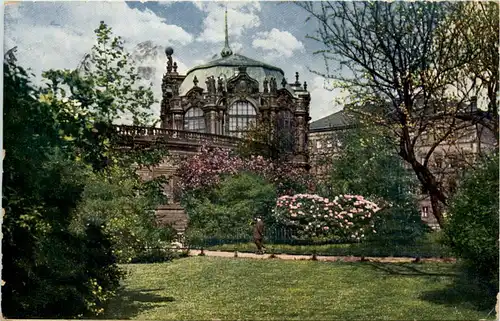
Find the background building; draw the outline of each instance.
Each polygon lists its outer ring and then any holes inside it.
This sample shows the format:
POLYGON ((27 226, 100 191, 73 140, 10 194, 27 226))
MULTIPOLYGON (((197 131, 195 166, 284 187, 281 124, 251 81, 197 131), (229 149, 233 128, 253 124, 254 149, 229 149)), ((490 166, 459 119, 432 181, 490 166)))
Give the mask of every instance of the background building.
MULTIPOLYGON (((459 121, 456 127, 461 129, 455 131, 448 139, 441 142, 433 151, 430 161, 430 167, 437 180, 441 182, 447 193, 452 193, 456 190, 458 176, 462 169, 472 163, 480 152, 495 149, 495 140, 492 132, 477 124, 468 123, 459 121)), ((339 148, 338 134, 354 127, 353 118, 348 116, 346 112, 342 110, 310 123, 309 128, 309 148, 311 172, 321 179, 328 171, 331 165, 331 159, 340 153, 339 148)), ((438 227, 437 221, 432 212, 432 206, 426 190, 420 189, 417 193, 419 197, 419 205, 422 220, 434 228, 438 227)), ((417 143, 417 155, 423 164, 426 155, 436 139, 432 134, 423 133, 417 143)), ((473 105, 470 113, 478 112, 473 105)), ((433 126, 438 126, 441 122, 437 120, 433 126)), ((408 170, 412 170, 406 163, 408 170)), ((440 120, 446 122, 446 118, 440 120)))

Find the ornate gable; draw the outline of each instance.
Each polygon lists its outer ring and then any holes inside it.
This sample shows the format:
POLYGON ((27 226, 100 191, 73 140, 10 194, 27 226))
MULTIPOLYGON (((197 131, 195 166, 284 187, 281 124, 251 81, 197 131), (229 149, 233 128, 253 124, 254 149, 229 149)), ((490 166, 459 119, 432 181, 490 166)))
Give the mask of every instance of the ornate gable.
POLYGON ((185 98, 186 102, 185 106, 187 107, 186 110, 192 107, 203 107, 204 103, 203 92, 203 88, 199 87, 195 86, 197 87, 193 87, 186 95, 185 98))
POLYGON ((258 94, 259 90, 259 83, 254 79, 249 76, 246 72, 246 67, 239 67, 239 74, 229 79, 227 83, 227 89, 228 93, 241 96, 245 96, 249 95, 258 94))

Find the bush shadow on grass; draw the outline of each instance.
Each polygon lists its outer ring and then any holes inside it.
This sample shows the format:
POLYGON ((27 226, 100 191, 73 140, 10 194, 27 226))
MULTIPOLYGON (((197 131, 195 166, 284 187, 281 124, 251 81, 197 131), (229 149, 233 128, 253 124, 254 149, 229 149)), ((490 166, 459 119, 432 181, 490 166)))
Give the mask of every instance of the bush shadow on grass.
POLYGON ((472 279, 460 274, 453 279, 452 285, 444 289, 424 292, 420 297, 422 299, 437 304, 441 304, 451 306, 462 306, 471 310, 482 311, 486 313, 494 308, 496 303, 496 293, 487 284, 476 279, 472 279))
POLYGON ((444 277, 456 277, 460 275, 458 273, 452 272, 450 268, 433 266, 426 264, 419 265, 418 269, 415 264, 403 263, 389 263, 369 262, 365 263, 371 266, 375 269, 392 275, 407 276, 421 276, 444 277))
POLYGON ((132 291, 121 288, 116 297, 112 299, 108 306, 104 315, 101 319, 131 319, 135 317, 145 310, 153 309, 159 306, 163 303, 175 301, 175 298, 151 293, 153 292, 165 290, 163 288, 132 291))
POLYGON ((450 286, 443 289, 423 292, 418 298, 436 304, 440 304, 454 307, 459 306, 469 309, 487 313, 495 306, 496 300, 496 293, 485 283, 477 279, 473 279, 467 276, 462 270, 457 270, 457 265, 451 264, 448 267, 440 265, 424 264, 418 265, 405 263, 399 264, 395 264, 368 262, 367 264, 378 270, 391 275, 414 277, 448 277, 452 282, 450 286))

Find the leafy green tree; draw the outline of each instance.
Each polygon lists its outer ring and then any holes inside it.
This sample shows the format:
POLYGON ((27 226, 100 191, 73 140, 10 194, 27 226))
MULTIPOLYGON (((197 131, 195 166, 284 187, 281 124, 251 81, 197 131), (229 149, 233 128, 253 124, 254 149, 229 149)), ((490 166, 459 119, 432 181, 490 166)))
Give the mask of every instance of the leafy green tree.
POLYGON ((25 70, 16 65, 12 52, 4 65, 5 93, 4 123, 5 129, 4 141, 7 155, 4 161, 5 171, 3 190, 3 203, 6 209, 3 227, 3 278, 5 282, 2 300, 4 316, 20 318, 42 317, 62 318, 92 316, 101 313, 107 301, 115 292, 123 275, 117 265, 117 258, 122 259, 134 254, 118 252, 166 238, 155 226, 152 210, 162 199, 160 190, 163 180, 141 181, 135 170, 144 166, 153 166, 160 161, 166 150, 159 145, 148 149, 133 147, 125 152, 116 149, 117 138, 111 124, 118 119, 120 113, 130 112, 137 124, 146 118, 141 109, 150 106, 152 94, 149 89, 132 87, 137 79, 133 67, 125 68, 130 65, 119 38, 112 38, 110 29, 102 23, 97 30, 98 42, 89 58, 91 68, 78 71, 49 71, 44 75, 51 81, 42 91, 33 86, 25 70))
POLYGON ((499 236, 498 232, 499 224, 498 218, 499 208, 499 157, 497 152, 492 155, 484 156, 474 169, 469 169, 460 183, 458 189, 451 202, 447 221, 445 226, 446 240, 458 257, 464 260, 469 270, 491 284, 495 287, 494 293, 498 292, 499 250, 499 236))
POLYGON ((368 127, 358 127, 338 134, 334 138, 337 142, 338 149, 334 157, 326 160, 330 166, 330 171, 327 177, 325 186, 327 195, 331 197, 344 194, 358 194, 373 200, 379 200, 380 204, 384 209, 377 215, 376 228, 377 232, 376 239, 394 242, 411 242, 422 236, 426 228, 419 215, 415 192, 419 184, 410 171, 404 166, 403 162, 394 151, 393 145, 380 128, 368 127))
POLYGON ((145 183, 133 173, 133 169, 112 165, 104 172, 93 173, 88 176, 81 200, 78 204, 71 226, 72 230, 77 234, 81 234, 85 231, 84 227, 89 223, 102 227, 105 234, 109 236, 114 254, 120 263, 128 263, 143 252, 145 246, 165 246, 166 242, 171 241, 172 236, 169 229, 156 227, 154 209, 162 200, 157 198, 158 192, 149 185, 145 183))
POLYGON ((252 219, 259 215, 263 217, 269 222, 271 215, 271 211, 275 203, 276 197, 275 187, 262 178, 255 174, 245 173, 240 173, 233 176, 227 175, 218 186, 207 192, 185 199, 186 210, 190 221, 190 229, 195 229, 202 230, 206 237, 213 237, 223 235, 227 236, 235 233, 249 231, 252 219))
POLYGON ((3 271, 2 276, 5 283, 2 289, 2 311, 5 316, 18 318, 47 317, 59 318, 80 316, 98 313, 109 295, 117 288, 121 273, 117 266, 106 236, 102 232, 99 226, 88 225, 80 237, 68 230, 72 217, 72 212, 80 201, 86 180, 91 171, 88 165, 74 159, 72 141, 67 139, 56 119, 59 111, 37 99, 38 91, 31 84, 25 70, 9 60, 4 65, 4 142, 7 153, 4 160, 3 203, 6 211, 2 228, 3 271))
POLYGON ((121 38, 112 34, 111 28, 101 21, 100 25, 95 31, 97 42, 92 48, 91 53, 85 56, 79 68, 74 70, 50 70, 44 73, 44 77, 49 81, 46 93, 49 97, 54 97, 60 100, 65 99, 78 102, 79 106, 88 113, 91 118, 97 123, 101 122, 109 124, 124 116, 131 117, 134 125, 148 125, 152 124, 151 106, 156 102, 150 86, 141 85, 142 80, 138 75, 130 54, 125 51, 123 42, 121 38))

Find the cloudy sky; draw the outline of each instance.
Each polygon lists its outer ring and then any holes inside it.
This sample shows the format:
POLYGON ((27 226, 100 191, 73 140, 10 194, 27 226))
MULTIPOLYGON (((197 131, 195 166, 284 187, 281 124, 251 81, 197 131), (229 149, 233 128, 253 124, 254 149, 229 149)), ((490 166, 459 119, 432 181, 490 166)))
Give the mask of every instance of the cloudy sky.
MULTIPOLYGON (((234 52, 283 68, 288 81, 294 81, 294 72, 299 71, 301 81, 307 81, 312 97, 310 114, 314 121, 342 108, 333 103, 338 92, 325 89, 329 87, 322 78, 309 71, 314 70, 321 72, 325 69, 323 58, 312 53, 320 48, 318 43, 305 37, 314 32, 315 25, 312 21, 305 23, 307 17, 299 7, 291 3, 242 1, 238 2, 86 2, 63 2, 19 2, 5 6, 5 34, 4 51, 17 45, 17 57, 21 65, 31 68, 36 75, 40 75, 42 71, 54 68, 75 68, 85 53, 89 52, 95 41, 94 29, 103 21, 112 27, 114 34, 121 36, 126 42, 128 50, 133 51, 138 44, 148 41, 158 47, 158 52, 167 46, 174 47, 174 60, 178 63, 181 74, 200 63, 208 61, 222 49, 224 40, 224 9, 227 4, 230 45, 234 52)), ((156 75, 152 77, 153 89, 160 99, 161 81, 166 59, 164 54, 146 56, 141 63, 155 67, 156 75)), ((159 107, 155 105, 155 113, 159 115, 159 107)))

